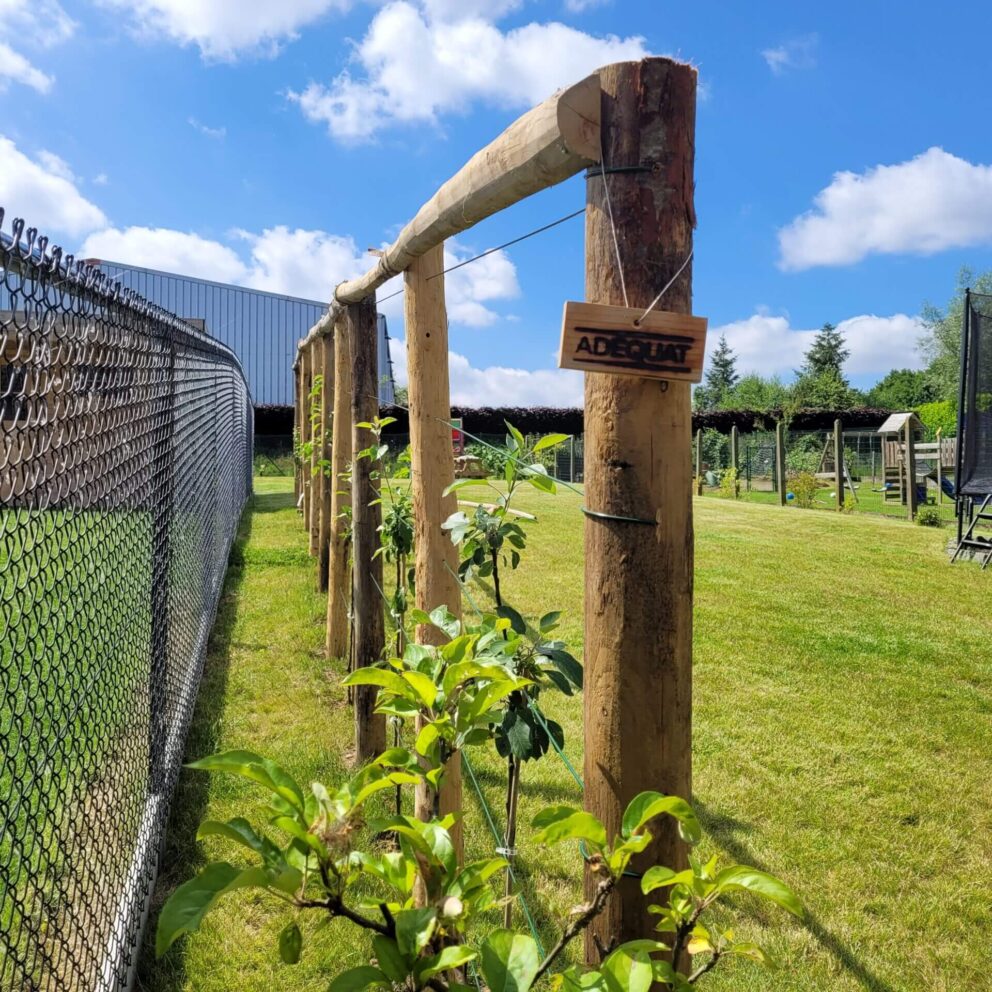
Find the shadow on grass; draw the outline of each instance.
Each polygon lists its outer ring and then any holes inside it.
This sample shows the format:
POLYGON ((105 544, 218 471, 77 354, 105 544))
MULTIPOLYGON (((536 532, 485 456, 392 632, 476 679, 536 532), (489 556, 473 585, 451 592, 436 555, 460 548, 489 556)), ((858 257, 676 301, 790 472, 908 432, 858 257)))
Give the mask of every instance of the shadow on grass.
POLYGON ((252 513, 262 514, 282 511, 296 506, 297 501, 293 491, 285 492, 268 493, 256 494, 253 498, 251 508, 252 513))
MULTIPOLYGON (((173 890, 202 868, 205 863, 195 838, 197 828, 204 817, 209 793, 209 776, 202 772, 183 768, 172 800, 158 876, 141 948, 135 986, 142 992, 174 992, 185 987, 186 977, 184 941, 178 942, 162 960, 155 959, 154 936, 160 909, 173 890)), ((184 753, 186 762, 217 751, 221 717, 224 709, 231 654, 234 647, 233 632, 237 615, 238 595, 244 576, 243 551, 251 536, 253 517, 260 500, 284 498, 257 496, 243 515, 231 554, 215 622, 208 641, 207 655, 184 753)))
MULTIPOLYGON (((765 871, 769 869, 754 857, 746 843, 739 839, 740 833, 749 833, 752 828, 745 822, 719 813, 694 797, 693 803, 705 830, 735 861, 765 871)), ((808 908, 801 923, 818 942, 869 992, 895 992, 894 988, 867 968, 854 954, 849 947, 833 934, 808 908)))

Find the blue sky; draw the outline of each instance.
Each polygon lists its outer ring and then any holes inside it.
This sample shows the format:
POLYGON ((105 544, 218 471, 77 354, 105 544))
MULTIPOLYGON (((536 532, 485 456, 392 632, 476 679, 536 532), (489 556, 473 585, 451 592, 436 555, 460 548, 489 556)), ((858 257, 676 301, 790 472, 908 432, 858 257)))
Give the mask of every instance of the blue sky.
MULTIPOLYGON (((382 245, 465 159, 527 108, 602 63, 649 54, 673 54, 699 66, 701 91, 697 115, 695 312, 710 319, 711 334, 726 331, 743 369, 790 374, 814 329, 827 320, 843 325, 852 353, 850 376, 864 386, 894 366, 918 366, 918 315, 924 301, 945 302, 962 265, 992 269, 992 153, 986 127, 992 96, 987 66, 992 13, 986 3, 955 3, 953 14, 922 3, 670 3, 665 0, 203 0, 0 0, 0 204, 83 254, 321 299, 371 262, 364 250, 382 245)), ((579 376, 554 369, 562 301, 583 296, 582 222, 578 219, 448 277, 453 398, 463 402, 571 404, 582 396, 579 376)), ((579 176, 485 222, 448 245, 452 259, 468 257, 582 206, 584 181, 579 176)), ((395 337, 402 339, 402 299, 383 303, 395 337)))

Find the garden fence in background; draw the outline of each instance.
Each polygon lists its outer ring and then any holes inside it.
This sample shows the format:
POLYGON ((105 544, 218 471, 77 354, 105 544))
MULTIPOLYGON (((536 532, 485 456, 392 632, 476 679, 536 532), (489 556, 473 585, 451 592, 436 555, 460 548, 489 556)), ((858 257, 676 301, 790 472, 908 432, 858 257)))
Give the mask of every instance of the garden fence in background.
POLYGON ((128 982, 211 629, 239 516, 252 488, 252 407, 242 367, 231 350, 60 252, 16 220, 11 237, 0 234, 0 683, 0 989, 114 991, 128 982))

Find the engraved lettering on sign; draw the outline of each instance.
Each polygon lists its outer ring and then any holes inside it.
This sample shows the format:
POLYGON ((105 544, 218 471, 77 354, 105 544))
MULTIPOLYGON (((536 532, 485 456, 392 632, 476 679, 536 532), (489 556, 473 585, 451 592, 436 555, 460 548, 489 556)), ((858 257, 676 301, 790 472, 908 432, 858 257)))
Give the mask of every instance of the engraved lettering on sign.
POLYGON ((582 363, 620 365, 633 369, 689 372, 690 368, 685 364, 688 353, 694 343, 692 339, 676 335, 661 335, 656 332, 648 333, 632 330, 605 330, 578 326, 575 330, 580 336, 575 348, 574 360, 582 363))

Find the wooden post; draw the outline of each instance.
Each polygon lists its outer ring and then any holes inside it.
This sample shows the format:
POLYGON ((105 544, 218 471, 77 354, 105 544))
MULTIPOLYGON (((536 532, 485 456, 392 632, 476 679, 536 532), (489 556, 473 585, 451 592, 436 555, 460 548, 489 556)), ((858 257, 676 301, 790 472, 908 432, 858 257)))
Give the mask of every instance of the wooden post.
POLYGON ((327 591, 329 578, 330 543, 333 481, 329 466, 331 460, 334 398, 334 347, 333 338, 325 335, 317 339, 321 361, 322 388, 320 429, 321 433, 320 459, 322 463, 319 476, 320 484, 319 530, 318 537, 318 587, 320 591, 327 591))
MULTIPOLYGON (((370 459, 353 457, 352 473, 353 573, 354 648, 356 669, 372 666, 381 659, 385 644, 382 557, 378 555, 381 512, 372 475, 374 464, 370 459)), ((378 414, 377 344, 377 318, 375 300, 373 296, 360 303, 348 305, 347 317, 352 363, 351 419, 352 427, 352 450, 355 455, 373 444, 374 436, 368 428, 356 426, 363 422, 371 422, 378 414)), ((354 699, 356 764, 365 764, 386 748, 385 717, 374 712, 377 690, 375 686, 355 686, 354 699)))
POLYGON ((349 637, 350 568, 347 537, 348 522, 342 516, 350 505, 350 493, 342 477, 346 472, 352 456, 352 430, 351 409, 352 375, 350 343, 346 316, 335 321, 333 332, 334 370, 334 400, 331 479, 331 505, 328 602, 325 646, 327 658, 342 659, 348 657, 349 637))
POLYGON ((904 428, 906 488, 907 497, 906 502, 908 518, 911 523, 915 517, 917 506, 916 469, 912 419, 911 417, 906 420, 904 428))
POLYGON ((294 400, 294 418, 293 437, 294 449, 293 453, 294 473, 294 495, 297 505, 302 491, 302 469, 300 461, 297 456, 298 446, 301 440, 302 425, 301 382, 301 370, 299 352, 293 366, 294 400))
POLYGON ((943 444, 941 436, 942 428, 938 427, 935 434, 937 445, 937 460, 936 471, 937 493, 937 500, 938 506, 943 504, 943 444))
MULTIPOLYGON (((408 358, 408 395, 411 448, 411 480, 415 526, 415 606, 428 612, 443 604, 456 616, 461 617, 461 590, 456 576, 457 550, 440 526, 457 508, 456 495, 443 496, 444 489, 455 480, 451 436, 447 322, 443 275, 443 245, 438 245, 413 262, 405 273, 405 328, 408 358)), ((462 809, 460 756, 455 756, 449 764, 437 806, 442 815, 462 809)), ((415 805, 418 818, 429 819, 434 815, 434 792, 425 786, 417 789, 415 805)), ((440 632, 429 626, 417 626, 416 641, 422 644, 438 644, 440 632)), ((451 831, 460 859, 462 847, 461 823, 451 831)))
MULTIPOLYGON (((311 350, 306 346, 301 349, 300 357, 301 367, 301 443, 306 444, 311 438, 310 400, 311 380, 312 375, 311 362, 311 350)), ((301 460, 301 481, 303 496, 303 518, 304 526, 309 530, 310 508, 312 489, 312 479, 310 475, 310 461, 304 456, 301 460)))
POLYGON ((695 455, 696 495, 701 496, 703 492, 702 450, 702 439, 703 433, 700 428, 696 433, 695 442, 695 455))
POLYGON ((785 455, 784 426, 780 421, 776 426, 775 455, 775 465, 779 499, 780 505, 785 506, 787 502, 787 497, 785 473, 785 455))
POLYGON ((737 426, 733 425, 731 428, 730 439, 730 466, 734 471, 735 483, 734 481, 735 497, 739 497, 740 493, 739 466, 739 434, 737 426))
MULTIPOLYGON (((307 521, 309 532, 309 550, 311 556, 317 556, 318 550, 319 514, 321 502, 321 494, 320 477, 318 473, 318 464, 321 450, 319 401, 316 397, 308 403, 308 413, 310 420, 310 435, 312 442, 309 472, 310 482, 312 490, 307 521)), ((315 390, 318 377, 321 371, 321 358, 319 348, 319 340, 313 340, 309 347, 309 365, 311 372, 311 390, 315 390)))
MULTIPOLYGON (((648 524, 589 517, 585 519, 585 806, 604 822, 609 838, 619 834, 623 809, 636 794, 646 789, 691 798, 691 728, 693 549, 690 385, 589 372, 585 377, 586 505, 599 513, 643 520, 648 524)), ((666 58, 610 65, 602 70, 602 142, 607 169, 631 169, 588 178, 586 219, 586 297, 591 303, 624 304, 619 270, 622 265, 629 305, 645 308, 684 264, 660 305, 669 312, 691 313, 693 201, 693 173, 696 70, 666 58), (620 257, 619 266, 605 195, 607 182, 620 257)), ((605 909, 585 933, 586 961, 599 962, 597 939, 603 944, 652 935, 655 923, 636 877, 624 877, 605 909)), ((687 851, 672 822, 661 818, 651 826, 656 839, 631 867, 659 863, 678 869, 687 864, 687 851)), ((599 878, 587 868, 586 893, 589 898, 599 878)))
POLYGON ((843 447, 843 433, 841 419, 835 419, 833 440, 834 446, 837 511, 843 511, 845 500, 845 481, 843 447))

